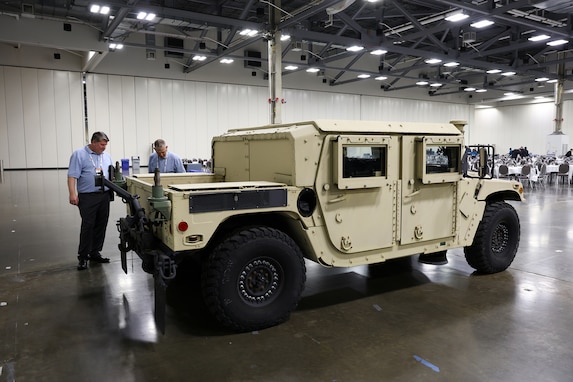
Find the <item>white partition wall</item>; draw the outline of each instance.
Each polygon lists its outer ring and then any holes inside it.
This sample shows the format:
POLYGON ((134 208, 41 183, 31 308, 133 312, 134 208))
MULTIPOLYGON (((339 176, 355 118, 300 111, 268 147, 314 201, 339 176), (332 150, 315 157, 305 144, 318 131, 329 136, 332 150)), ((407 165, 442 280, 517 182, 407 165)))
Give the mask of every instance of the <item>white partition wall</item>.
POLYGON ((266 89, 254 87, 225 84, 213 84, 188 81, 90 74, 86 76, 89 132, 102 130, 109 134, 110 138, 109 150, 114 160, 139 156, 142 165, 147 166, 152 142, 159 138, 166 140, 170 150, 185 158, 210 158, 210 143, 213 136, 232 128, 266 124, 266 89))
POLYGON ((471 126, 473 118, 473 106, 461 104, 455 104, 440 102, 428 102, 413 100, 381 97, 363 96, 361 104, 361 120, 368 120, 399 121, 442 123, 447 123, 452 120, 465 120, 471 126))
MULTIPOLYGON (((86 135, 83 119, 83 94, 81 73, 1 67, 0 76, 0 88, 4 90, 0 95, 0 148, 5 155, 4 162, 5 168, 42 168, 67 167, 69 156, 73 150, 84 145, 94 131, 105 131, 110 137, 109 151, 114 161, 139 155, 141 165, 147 165, 152 143, 157 138, 166 139, 170 149, 184 158, 209 158, 211 138, 232 128, 264 125, 269 123, 268 89, 263 86, 251 86, 98 74, 86 74, 86 103, 88 131, 86 135)), ((470 106, 325 92, 284 89, 281 120, 286 123, 314 119, 328 119, 416 121, 447 122, 452 119, 471 119, 470 106)))
POLYGON ((361 119, 360 113, 361 107, 361 96, 352 94, 327 93, 312 91, 292 90, 284 89, 284 98, 286 103, 282 105, 282 121, 286 123, 300 121, 319 119, 342 119, 357 120, 361 119))
MULTIPOLYGON (((530 153, 539 154, 546 154, 546 148, 547 136, 555 130, 555 106, 553 102, 544 102, 544 103, 510 106, 506 107, 475 109, 475 123, 470 133, 472 143, 496 143, 496 150, 500 153, 508 152, 510 148, 527 147, 530 153)), ((573 131, 573 101, 564 101, 562 132, 572 137, 573 131)))
MULTIPOLYGON (((264 125, 269 123, 268 89, 263 86, 253 86, 96 74, 86 74, 86 100, 88 131, 85 133, 82 73, 0 66, 0 157, 6 169, 67 167, 71 152, 87 143, 90 133, 101 130, 110 135, 109 151, 115 161, 139 155, 143 166, 147 165, 152 143, 157 138, 164 138, 172 151, 185 158, 209 158, 211 138, 232 128, 264 125)), ((445 123, 454 119, 467 120, 466 141, 471 144, 496 144, 498 152, 505 152, 510 147, 527 146, 533 153, 544 153, 547 135, 553 132, 555 106, 552 102, 473 110, 474 106, 468 105, 326 92, 283 89, 282 121, 286 123, 314 119, 340 119, 427 122, 445 123)), ((572 135, 573 101, 565 101, 563 132, 572 135)))
MULTIPOLYGON (((170 150, 185 158, 209 158, 211 137, 233 128, 264 125, 269 123, 268 89, 263 87, 229 84, 217 84, 175 80, 90 74, 86 76, 87 84, 89 131, 103 130, 110 135, 109 149, 114 160, 136 156, 140 156, 142 165, 147 165, 151 142, 158 138, 166 139, 170 150)), ((282 119, 285 123, 317 119, 381 120, 447 122, 453 119, 470 120, 472 107, 465 105, 363 96, 359 95, 285 89, 283 93, 282 119)))
POLYGON ((85 144, 83 117, 82 82, 80 73, 0 66, 0 160, 4 161, 4 168, 42 168, 67 167, 72 148, 85 144))

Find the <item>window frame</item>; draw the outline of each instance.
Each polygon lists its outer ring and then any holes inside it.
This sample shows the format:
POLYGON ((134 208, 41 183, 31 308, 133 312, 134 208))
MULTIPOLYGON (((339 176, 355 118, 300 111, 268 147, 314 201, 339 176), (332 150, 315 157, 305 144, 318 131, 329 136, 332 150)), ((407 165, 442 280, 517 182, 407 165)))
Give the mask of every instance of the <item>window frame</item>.
POLYGON ((390 136, 362 136, 340 135, 333 143, 333 180, 339 189, 360 189, 381 187, 387 183, 388 175, 388 165, 390 136), (384 149, 382 150, 380 175, 351 177, 344 177, 344 147, 380 147, 384 149))
POLYGON ((452 182, 458 181, 462 179, 462 172, 461 159, 463 152, 463 137, 423 137, 417 141, 417 177, 425 184, 452 182), (439 146, 454 147, 458 149, 459 158, 458 157, 454 167, 448 167, 449 171, 439 172, 428 172, 427 153, 427 149, 434 146, 439 146))

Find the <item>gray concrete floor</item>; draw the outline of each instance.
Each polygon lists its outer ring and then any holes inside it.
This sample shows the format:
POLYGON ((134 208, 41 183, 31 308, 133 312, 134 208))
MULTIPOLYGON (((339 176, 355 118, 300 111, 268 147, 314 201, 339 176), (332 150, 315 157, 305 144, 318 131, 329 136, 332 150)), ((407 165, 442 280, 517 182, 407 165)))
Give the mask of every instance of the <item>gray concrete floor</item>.
POLYGON ((571 381, 573 377, 573 250, 573 187, 559 184, 528 192, 526 203, 512 203, 519 213, 522 227, 521 245, 516 258, 509 270, 495 275, 475 275, 466 263, 461 249, 448 252, 449 264, 437 266, 419 264, 414 258, 373 267, 328 269, 307 262, 307 285, 298 308, 286 324, 257 332, 237 334, 220 329, 203 310, 193 268, 184 271, 191 281, 179 284, 170 295, 165 336, 156 331, 152 318, 153 290, 152 277, 142 272, 138 258, 130 259, 128 276, 120 268, 115 220, 124 214, 124 205, 118 199, 113 203, 104 255, 113 259, 110 264, 96 265, 79 273, 75 267, 80 218, 76 209, 68 204, 65 171, 5 171, 0 187, 0 381, 410 381, 571 381))

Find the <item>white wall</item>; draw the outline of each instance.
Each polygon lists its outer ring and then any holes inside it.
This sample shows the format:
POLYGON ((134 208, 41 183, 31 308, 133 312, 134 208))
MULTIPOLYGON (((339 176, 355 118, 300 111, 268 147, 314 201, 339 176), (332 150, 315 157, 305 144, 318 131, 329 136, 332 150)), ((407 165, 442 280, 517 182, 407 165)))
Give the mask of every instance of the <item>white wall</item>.
MULTIPOLYGON (((85 144, 92 132, 100 130, 110 135, 109 150, 115 161, 133 156, 140 156, 142 165, 147 165, 151 142, 160 137, 166 140, 171 150, 186 158, 209 158, 211 137, 232 128, 262 125, 269 123, 268 89, 264 86, 229 84, 118 75, 90 74, 86 76, 88 120, 88 131, 86 135, 83 117, 82 75, 76 72, 0 66, 0 157, 6 169, 67 167, 71 152, 85 144)), ((545 153, 546 137, 553 131, 554 105, 550 103, 510 106, 476 110, 470 105, 293 89, 285 89, 283 95, 286 103, 282 105, 282 122, 290 122, 322 118, 426 122, 445 122, 455 119, 467 120, 466 142, 471 144, 484 143, 496 144, 498 152, 505 152, 510 147, 527 146, 533 153, 545 153)), ((570 120, 573 115, 573 101, 565 101, 563 133, 571 134, 570 120)))
MULTIPOLYGON (((475 144, 482 143, 495 143, 497 153, 507 153, 510 148, 527 147, 531 153, 546 154, 547 136, 555 130, 555 105, 551 102, 544 102, 535 104, 508 106, 493 108, 475 109, 475 123, 466 131, 471 143, 475 144)), ((562 132, 570 137, 573 133, 573 101, 564 101, 562 132)))
POLYGON ((142 165, 147 165, 151 149, 151 143, 158 138, 165 139, 171 151, 176 153, 183 158, 209 158, 211 153, 210 144, 212 136, 222 133, 231 128, 267 124, 266 112, 267 97, 265 88, 221 84, 211 84, 187 81, 91 74, 86 76, 89 128, 90 132, 101 130, 107 133, 110 138, 109 150, 114 160, 136 156, 140 157, 142 165))
MULTIPOLYGON (((231 128, 265 125, 269 123, 268 91, 267 87, 230 84, 216 84, 190 81, 93 74, 86 76, 89 128, 90 132, 101 130, 109 134, 110 138, 109 150, 114 160, 136 156, 140 156, 142 165, 147 165, 151 142, 158 138, 166 139, 170 150, 185 158, 210 158, 210 138, 231 128)), ((397 120, 443 122, 455 119, 469 119, 471 107, 467 105, 455 105, 444 103, 417 101, 323 92, 285 89, 283 95, 286 103, 282 104, 282 123, 319 119, 344 119, 397 120)))
POLYGON ((429 102, 414 100, 408 100, 392 98, 364 96, 361 105, 361 119, 367 120, 401 121, 442 123, 454 120, 464 120, 471 124, 473 118, 472 114, 473 106, 461 104, 455 104, 440 102, 429 102))
POLYGON ((25 68, 7 67, 0 66, 0 160, 3 160, 5 168, 30 168, 67 167, 70 154, 70 148, 82 145, 84 141, 82 92, 81 77, 80 73, 25 68))

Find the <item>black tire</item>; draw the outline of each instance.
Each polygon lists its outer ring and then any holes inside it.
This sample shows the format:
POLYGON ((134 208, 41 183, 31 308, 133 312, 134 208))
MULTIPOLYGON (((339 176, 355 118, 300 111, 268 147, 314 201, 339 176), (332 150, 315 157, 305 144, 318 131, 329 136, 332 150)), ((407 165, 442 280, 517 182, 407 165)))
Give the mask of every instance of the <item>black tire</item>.
POLYGON ((520 225, 519 218, 514 208, 506 202, 494 202, 486 206, 483 218, 479 225, 472 245, 464 248, 465 257, 469 265, 479 272, 488 274, 500 272, 508 268, 514 259, 519 245, 520 237, 520 225))
POLYGON ((267 227, 257 227, 244 230, 229 237, 216 247, 204 263, 202 274, 202 292, 207 308, 223 326, 239 331, 252 331, 274 326, 288 320, 290 313, 297 307, 306 279, 306 271, 303 256, 297 244, 286 234, 276 229, 267 227))

